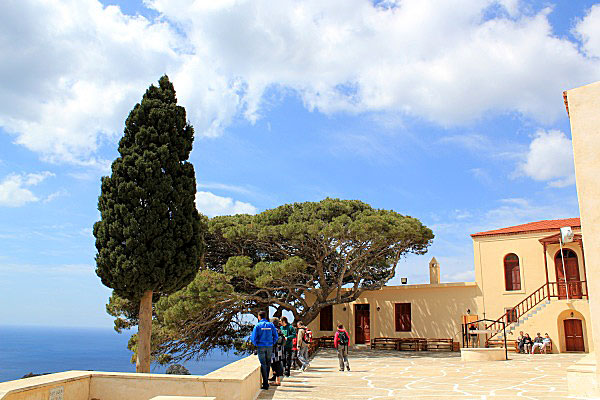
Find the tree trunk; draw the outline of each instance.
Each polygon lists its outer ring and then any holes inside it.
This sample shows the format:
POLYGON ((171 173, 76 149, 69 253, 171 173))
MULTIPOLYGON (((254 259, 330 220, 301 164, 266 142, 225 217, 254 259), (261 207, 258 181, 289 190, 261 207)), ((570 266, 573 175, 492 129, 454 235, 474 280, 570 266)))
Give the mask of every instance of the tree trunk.
POLYGON ((283 308, 282 307, 278 307, 275 312, 273 316, 279 318, 281 318, 283 312, 283 308))
POLYGON ((141 373, 150 373, 151 342, 152 320, 152 297, 153 293, 151 290, 145 292, 140 300, 138 334, 138 340, 136 366, 136 372, 141 373))
POLYGON ((301 321, 304 325, 308 326, 313 320, 317 318, 321 309, 321 307, 314 307, 314 304, 308 311, 301 316, 301 321))

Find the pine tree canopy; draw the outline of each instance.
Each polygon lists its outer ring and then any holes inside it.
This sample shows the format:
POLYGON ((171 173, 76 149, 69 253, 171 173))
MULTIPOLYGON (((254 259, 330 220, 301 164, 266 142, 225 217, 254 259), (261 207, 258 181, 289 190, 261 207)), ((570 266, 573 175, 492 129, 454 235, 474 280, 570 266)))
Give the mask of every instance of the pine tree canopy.
POLYGON ((102 178, 101 193, 98 203, 101 219, 93 225, 97 251, 96 260, 96 272, 104 285, 111 287, 118 296, 131 300, 139 299, 143 293, 149 290, 165 294, 171 293, 189 284, 198 271, 204 247, 202 238, 205 225, 195 207, 196 181, 193 165, 188 161, 194 137, 193 127, 187 122, 185 108, 178 106, 174 87, 166 75, 159 80, 159 87, 151 85, 143 96, 141 103, 136 104, 126 120, 124 134, 119 144, 119 156, 112 164, 112 175, 102 178))
MULTIPOLYGON (((215 347, 225 350, 232 348, 243 349, 252 324, 245 315, 269 308, 279 315, 285 310, 291 312, 296 320, 308 324, 316 318, 322 308, 331 305, 353 302, 366 290, 378 290, 394 276, 399 259, 408 253, 424 254, 433 239, 433 232, 417 219, 388 210, 376 209, 361 201, 328 198, 322 201, 288 204, 254 215, 219 216, 209 220, 203 266, 190 284, 181 290, 158 301, 155 308, 157 330, 161 339, 154 346, 155 357, 168 356, 166 360, 202 356, 215 347)), ((126 327, 135 322, 134 311, 117 298, 111 298, 109 313, 116 317, 116 327, 126 327)))

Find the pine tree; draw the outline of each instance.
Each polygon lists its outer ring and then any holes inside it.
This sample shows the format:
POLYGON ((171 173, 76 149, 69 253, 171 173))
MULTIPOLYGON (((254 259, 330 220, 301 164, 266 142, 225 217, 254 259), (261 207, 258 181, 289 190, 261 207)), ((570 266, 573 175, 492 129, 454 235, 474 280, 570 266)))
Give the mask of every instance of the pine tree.
POLYGON ((94 235, 96 239, 96 272, 103 284, 113 289, 116 295, 139 303, 138 353, 136 371, 141 372, 150 372, 150 342, 152 318, 152 294, 167 294, 175 292, 191 282, 199 268, 203 251, 203 224, 195 206, 196 183, 193 165, 188 161, 194 137, 193 127, 187 122, 185 109, 178 105, 173 85, 166 75, 160 78, 158 87, 151 85, 143 96, 141 103, 136 104, 126 120, 124 134, 120 141, 118 150, 120 155, 113 163, 111 177, 102 177, 101 194, 97 203, 102 219, 94 224, 94 235))
MULTIPOLYGON (((307 325, 317 318, 322 308, 356 301, 365 291, 378 290, 396 275, 399 260, 407 254, 425 254, 434 237, 433 232, 418 219, 389 210, 377 209, 361 201, 328 198, 321 201, 287 204, 253 215, 218 216, 208 220, 205 236, 206 249, 200 271, 188 286, 168 296, 162 297, 155 305, 155 329, 154 354, 159 361, 173 362, 205 356, 214 349, 247 351, 247 337, 253 328, 249 315, 256 315, 260 310, 271 309, 275 316, 281 316, 284 311, 290 312, 295 320, 307 325)), ((137 321, 131 317, 136 305, 113 295, 107 311, 116 318, 115 327, 133 326, 137 321)))

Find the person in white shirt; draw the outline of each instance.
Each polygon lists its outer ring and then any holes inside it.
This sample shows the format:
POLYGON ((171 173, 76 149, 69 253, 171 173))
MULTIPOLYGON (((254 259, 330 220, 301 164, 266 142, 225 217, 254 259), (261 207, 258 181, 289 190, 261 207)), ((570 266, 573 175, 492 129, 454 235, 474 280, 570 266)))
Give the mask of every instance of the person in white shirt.
POLYGON ((547 347, 550 347, 551 343, 551 340, 547 332, 543 340, 543 343, 540 351, 544 353, 548 352, 547 351, 547 347))

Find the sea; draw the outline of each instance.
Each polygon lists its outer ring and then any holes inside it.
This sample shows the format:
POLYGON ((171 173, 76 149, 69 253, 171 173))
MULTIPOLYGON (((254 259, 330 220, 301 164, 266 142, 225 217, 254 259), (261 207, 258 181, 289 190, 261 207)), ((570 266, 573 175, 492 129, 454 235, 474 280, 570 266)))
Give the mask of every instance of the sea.
MULTIPOLYGON (((135 372, 135 365, 130 363, 131 353, 126 347, 131 334, 126 332, 120 334, 109 328, 77 328, 0 326, 0 382, 18 379, 29 373, 39 374, 60 372, 68 370, 87 370, 125 372, 135 372)), ((243 357, 230 352, 226 353, 216 351, 200 360, 193 360, 181 363, 194 375, 204 375, 243 357)), ((167 366, 152 365, 152 373, 165 373, 167 366)))

